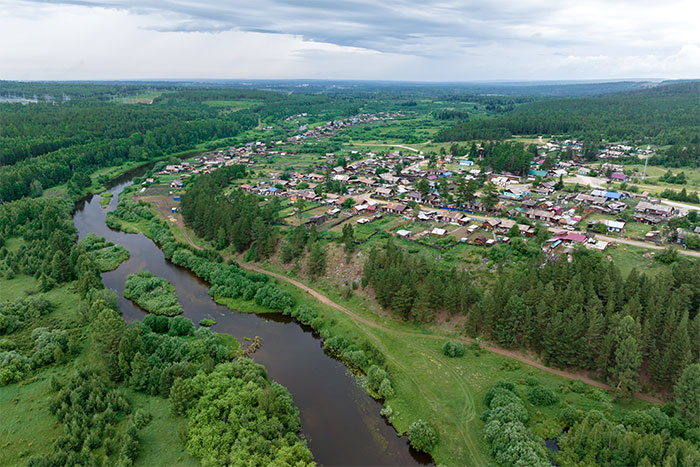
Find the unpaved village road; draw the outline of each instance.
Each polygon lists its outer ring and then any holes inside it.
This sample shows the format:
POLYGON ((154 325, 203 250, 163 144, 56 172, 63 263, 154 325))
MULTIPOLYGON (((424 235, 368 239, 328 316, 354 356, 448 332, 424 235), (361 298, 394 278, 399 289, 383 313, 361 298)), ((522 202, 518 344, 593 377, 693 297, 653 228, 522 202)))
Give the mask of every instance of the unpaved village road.
MULTIPOLYGON (((457 339, 466 344, 475 342, 473 338, 465 337, 454 338, 430 334, 425 334, 406 331, 401 331, 389 328, 358 315, 347 308, 335 302, 328 297, 301 282, 278 273, 267 270, 255 264, 239 261, 238 264, 245 269, 271 276, 291 284, 309 294, 316 300, 345 314, 350 317, 356 322, 389 333, 421 338, 426 338, 445 341, 457 339)), ((611 386, 581 374, 573 373, 549 367, 537 361, 531 359, 521 354, 481 341, 479 346, 494 353, 511 358, 549 373, 572 380, 580 380, 592 386, 606 390, 615 390, 611 386)), ((634 397, 648 402, 662 404, 663 401, 647 394, 636 393, 634 397)), ((190 245, 201 250, 200 246, 196 245, 187 234, 187 227, 178 222, 178 226, 190 245)), ((229 257, 224 259, 228 261, 229 257)))
MULTIPOLYGON (((388 333, 408 336, 441 340, 454 340, 455 338, 429 334, 416 333, 407 331, 401 331, 385 327, 371 320, 362 317, 317 291, 296 280, 249 263, 238 262, 243 268, 268 275, 287 282, 306 292, 320 302, 337 310, 347 315, 357 322, 388 333)), ((526 357, 519 353, 510 351, 491 344, 480 342, 481 347, 494 353, 514 359, 552 374, 573 380, 578 379, 594 387, 607 390, 615 390, 611 386, 582 375, 568 372, 549 367, 541 363, 526 357)), ((653 403, 664 403, 661 400, 646 394, 636 393, 635 397, 653 403)), ((460 337, 456 339, 468 344, 474 343, 474 339, 467 337, 460 337)))

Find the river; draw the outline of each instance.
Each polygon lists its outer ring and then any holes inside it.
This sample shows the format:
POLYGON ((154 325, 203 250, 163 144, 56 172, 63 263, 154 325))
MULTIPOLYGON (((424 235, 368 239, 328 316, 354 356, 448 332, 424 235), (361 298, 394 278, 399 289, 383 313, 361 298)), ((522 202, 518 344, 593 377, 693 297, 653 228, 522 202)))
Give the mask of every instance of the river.
POLYGON ((232 335, 245 345, 242 338, 260 336, 263 344, 252 358, 266 367, 269 377, 283 385, 291 392, 295 404, 300 410, 302 430, 316 461, 323 465, 418 465, 431 463, 429 456, 417 452, 410 447, 405 437, 398 437, 394 429, 379 415, 382 405, 367 394, 343 364, 324 353, 320 340, 310 329, 281 314, 256 315, 237 312, 215 303, 208 294, 208 285, 186 270, 167 261, 162 252, 151 240, 142 234, 129 234, 107 228, 104 217, 108 211, 115 209, 119 193, 131 183, 131 177, 143 174, 146 169, 141 168, 114 181, 110 190, 114 195, 107 209, 100 208, 99 196, 91 196, 77 204, 73 220, 81 238, 92 232, 128 249, 132 257, 115 270, 102 274, 103 285, 118 292, 118 304, 126 322, 142 319, 144 312, 123 296, 125 279, 128 274, 147 269, 157 276, 167 278, 174 286, 185 315, 197 325, 202 318, 213 318, 217 323, 211 330, 232 335))

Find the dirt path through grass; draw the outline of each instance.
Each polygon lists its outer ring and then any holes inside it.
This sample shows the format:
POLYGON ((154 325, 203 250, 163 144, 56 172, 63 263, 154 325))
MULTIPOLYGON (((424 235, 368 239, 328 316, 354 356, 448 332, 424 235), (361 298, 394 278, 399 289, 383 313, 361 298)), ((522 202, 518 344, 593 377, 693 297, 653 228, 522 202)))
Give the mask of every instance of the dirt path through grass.
MULTIPOLYGON (((412 337, 420 337, 444 341, 457 339, 466 344, 475 342, 473 338, 463 337, 455 338, 430 334, 425 334, 388 328, 371 320, 358 315, 347 308, 335 302, 328 297, 301 282, 278 273, 262 268, 255 264, 239 261, 240 266, 246 269, 271 276, 291 284, 309 294, 318 301, 343 313, 350 317, 357 323, 361 323, 384 332, 412 337)), ((546 366, 517 352, 505 349, 489 343, 480 342, 481 347, 494 353, 510 358, 552 374, 568 379, 574 380, 578 379, 592 386, 606 390, 615 390, 611 386, 581 374, 573 373, 546 366)), ((648 402, 662 404, 663 401, 648 394, 636 393, 634 397, 648 402)), ((200 249, 185 232, 187 228, 178 222, 178 226, 186 239, 195 248, 200 249)))
MULTIPOLYGON (((241 262, 239 264, 246 269, 265 274, 287 282, 308 293, 320 302, 346 314, 356 321, 388 333, 397 334, 413 337, 421 337, 446 341, 457 339, 467 344, 473 343, 474 339, 466 337, 453 338, 430 334, 424 334, 407 331, 402 331, 388 328, 368 319, 358 315, 347 308, 335 302, 326 296, 296 280, 260 267, 254 264, 241 262)), ((549 367, 541 363, 526 357, 519 353, 490 344, 481 342, 480 345, 485 349, 497 354, 511 358, 549 373, 573 380, 579 379, 592 386, 607 390, 614 390, 611 386, 586 376, 549 367)), ((647 394, 637 393, 635 397, 653 403, 664 403, 661 400, 647 394)))

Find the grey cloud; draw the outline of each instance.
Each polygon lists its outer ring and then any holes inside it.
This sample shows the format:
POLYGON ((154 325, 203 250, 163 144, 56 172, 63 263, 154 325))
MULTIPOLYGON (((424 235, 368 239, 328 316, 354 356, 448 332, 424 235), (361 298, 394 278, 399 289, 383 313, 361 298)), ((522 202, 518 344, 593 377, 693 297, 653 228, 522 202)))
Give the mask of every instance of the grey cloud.
POLYGON ((139 13, 159 13, 166 18, 163 24, 153 24, 152 29, 159 31, 218 32, 229 29, 247 31, 298 35, 308 40, 369 49, 384 52, 426 56, 442 55, 443 50, 453 50, 453 46, 472 47, 495 42, 505 43, 512 41, 540 42, 545 41, 532 34, 515 34, 509 26, 526 23, 552 10, 550 5, 545 11, 538 1, 516 2, 507 6, 476 0, 449 1, 432 4, 417 0, 404 0, 389 2, 355 0, 347 1, 329 1, 313 0, 302 2, 290 0, 262 0, 251 2, 160 0, 139 1, 131 0, 51 0, 47 3, 116 8, 139 13))

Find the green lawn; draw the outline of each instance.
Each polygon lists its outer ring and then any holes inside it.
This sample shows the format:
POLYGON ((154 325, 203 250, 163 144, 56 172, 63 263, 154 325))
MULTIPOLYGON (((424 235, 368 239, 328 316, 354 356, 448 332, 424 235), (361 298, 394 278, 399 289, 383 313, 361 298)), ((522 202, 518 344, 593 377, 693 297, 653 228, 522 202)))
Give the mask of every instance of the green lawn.
POLYGON ((169 401, 159 396, 149 396, 129 390, 129 398, 132 402, 134 410, 140 408, 153 416, 152 422, 139 431, 140 446, 139 455, 135 462, 135 466, 196 466, 200 465, 199 461, 188 454, 178 436, 178 431, 186 430, 187 422, 183 417, 176 417, 171 414, 169 401))
POLYGON ((63 428, 49 411, 48 405, 54 394, 50 389, 48 371, 43 377, 27 384, 13 384, 0 388, 0 465, 25 465, 32 456, 43 454, 50 452, 54 441, 63 433, 63 428))
POLYGON ((657 274, 661 271, 669 267, 653 259, 653 255, 661 252, 661 250, 646 249, 624 244, 617 244, 616 246, 606 250, 605 254, 610 256, 621 271, 623 276, 627 276, 632 269, 636 268, 638 272, 642 272, 653 276, 657 274), (643 256, 647 254, 648 257, 643 256))

